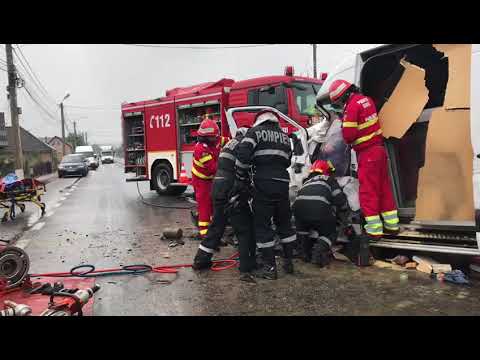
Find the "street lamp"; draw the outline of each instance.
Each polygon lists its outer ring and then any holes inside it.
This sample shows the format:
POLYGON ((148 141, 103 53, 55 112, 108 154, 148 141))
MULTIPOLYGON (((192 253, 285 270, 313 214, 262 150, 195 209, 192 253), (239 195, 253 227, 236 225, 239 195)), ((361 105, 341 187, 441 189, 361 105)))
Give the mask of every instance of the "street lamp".
POLYGON ((68 93, 67 91, 66 93, 59 105, 61 110, 61 116, 62 134, 62 143, 63 141, 62 148, 62 159, 64 155, 65 157, 65 125, 64 116, 63 103, 70 95, 69 91, 68 93))

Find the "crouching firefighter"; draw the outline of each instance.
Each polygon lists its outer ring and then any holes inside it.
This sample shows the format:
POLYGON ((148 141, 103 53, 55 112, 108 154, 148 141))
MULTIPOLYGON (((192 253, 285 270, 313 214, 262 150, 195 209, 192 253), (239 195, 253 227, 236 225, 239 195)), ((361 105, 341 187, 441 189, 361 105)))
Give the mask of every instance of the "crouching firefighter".
POLYGON ((249 280, 251 271, 255 269, 256 261, 255 253, 256 251, 256 245, 253 230, 253 218, 248 201, 250 196, 247 190, 236 194, 232 192, 235 179, 235 167, 237 146, 247 132, 247 128, 241 128, 237 130, 235 138, 231 140, 225 145, 220 153, 218 161, 218 169, 213 181, 212 195, 214 212, 212 222, 209 227, 206 237, 201 243, 194 260, 193 268, 197 270, 210 268, 212 264, 212 257, 215 249, 219 247, 221 239, 225 230, 227 219, 229 219, 239 243, 240 263, 241 280, 249 280))
POLYGON ((198 208, 198 220, 199 236, 201 240, 206 236, 212 215, 212 202, 211 198, 212 182, 217 169, 217 162, 218 152, 217 148, 219 135, 219 129, 217 125, 213 120, 207 118, 201 122, 197 133, 198 137, 198 141, 194 148, 192 170, 192 183, 198 208))
POLYGON ((311 262, 323 267, 329 264, 332 258, 332 246, 335 242, 337 237, 337 213, 343 220, 346 216, 349 209, 347 199, 336 180, 332 175, 335 170, 331 162, 322 160, 316 160, 312 166, 310 175, 306 178, 301 188, 298 192, 297 196, 293 205, 293 210, 296 224, 297 236, 302 246, 303 258, 305 262, 311 262))
POLYGON ((238 147, 236 165, 236 179, 233 191, 238 192, 248 186, 248 171, 253 165, 253 181, 254 185, 253 200, 254 226, 255 238, 262 256, 263 268, 255 272, 256 276, 271 280, 277 279, 277 270, 274 251, 275 241, 275 234, 272 228, 272 218, 282 245, 284 254, 284 260, 283 267, 286 273, 293 273, 293 249, 296 235, 291 225, 291 212, 289 198, 289 174, 287 170, 291 163, 292 153, 290 139, 280 128, 278 116, 273 112, 266 109, 256 114, 254 126, 248 130, 238 147))

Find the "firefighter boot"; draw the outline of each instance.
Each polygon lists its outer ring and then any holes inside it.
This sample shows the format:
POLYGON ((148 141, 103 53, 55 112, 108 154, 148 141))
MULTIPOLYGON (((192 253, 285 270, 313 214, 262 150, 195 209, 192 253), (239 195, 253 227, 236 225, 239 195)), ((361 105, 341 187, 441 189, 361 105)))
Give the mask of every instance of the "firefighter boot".
POLYGON ((198 227, 198 212, 192 210, 190 211, 191 219, 191 220, 193 224, 197 229, 198 227))
POLYGON ((307 263, 310 263, 312 259, 312 255, 313 239, 312 239, 307 235, 300 235, 302 236, 298 239, 301 244, 303 255, 303 261, 307 263))
POLYGON ((263 263, 260 269, 254 271, 254 275, 259 278, 263 278, 269 280, 277 280, 277 271, 275 258, 274 247, 271 248, 265 248, 261 249, 263 263))
POLYGON ((282 244, 284 255, 283 263, 282 266, 286 274, 292 274, 294 273, 293 258, 293 253, 294 243, 288 243, 286 244, 282 244))
POLYGON ((212 254, 211 254, 200 249, 198 249, 197 253, 194 259, 194 263, 192 264, 192 268, 195 270, 200 270, 207 269, 211 268, 212 264, 212 254))
POLYGON ((320 240, 317 240, 313 246, 312 255, 312 262, 322 268, 330 264, 332 257, 332 253, 329 245, 323 241, 319 239, 320 240))

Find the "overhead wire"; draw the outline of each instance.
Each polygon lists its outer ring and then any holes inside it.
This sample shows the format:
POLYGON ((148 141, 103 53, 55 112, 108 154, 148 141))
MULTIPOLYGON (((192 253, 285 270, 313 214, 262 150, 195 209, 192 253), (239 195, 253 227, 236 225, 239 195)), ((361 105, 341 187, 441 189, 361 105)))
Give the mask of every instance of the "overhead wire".
POLYGON ((251 48, 271 46, 277 45, 279 44, 260 44, 250 45, 228 46, 185 46, 179 45, 181 46, 161 45, 139 44, 124 44, 122 45, 139 47, 154 48, 177 49, 181 49, 204 50, 209 50, 230 49, 251 48))
POLYGON ((16 71, 19 76, 24 82, 23 87, 27 92, 34 100, 39 106, 42 106, 42 109, 48 113, 51 118, 55 120, 56 116, 52 114, 56 114, 56 111, 52 110, 51 105, 45 101, 44 97, 40 96, 35 92, 33 88, 31 88, 23 72, 19 70, 16 66, 16 71), (42 103, 42 99, 44 100, 42 103))
MULTIPOLYGON (((46 88, 40 80, 39 78, 33 70, 30 64, 25 56, 22 51, 20 47, 16 44, 18 50, 21 56, 24 60, 30 72, 33 77, 38 83, 40 86, 42 92, 44 92, 44 95, 48 97, 55 103, 55 101, 51 95, 48 92, 46 88)), ((23 66, 23 64, 14 47, 13 50, 14 54, 20 62, 23 66)))

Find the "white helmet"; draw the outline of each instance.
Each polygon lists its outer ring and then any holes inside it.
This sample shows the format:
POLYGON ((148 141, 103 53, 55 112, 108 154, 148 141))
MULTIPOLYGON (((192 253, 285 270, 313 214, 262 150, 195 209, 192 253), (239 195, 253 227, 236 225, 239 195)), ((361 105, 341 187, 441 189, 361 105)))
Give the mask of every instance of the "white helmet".
POLYGON ((265 122, 269 121, 279 123, 279 121, 278 117, 275 113, 270 110, 263 110, 258 113, 255 118, 255 122, 252 126, 257 126, 265 122))

